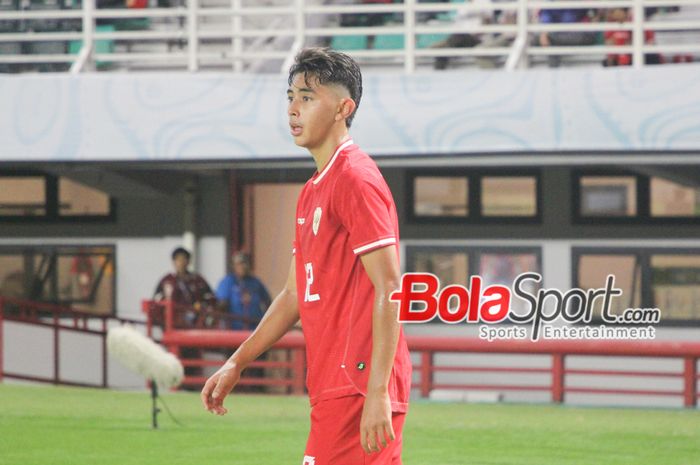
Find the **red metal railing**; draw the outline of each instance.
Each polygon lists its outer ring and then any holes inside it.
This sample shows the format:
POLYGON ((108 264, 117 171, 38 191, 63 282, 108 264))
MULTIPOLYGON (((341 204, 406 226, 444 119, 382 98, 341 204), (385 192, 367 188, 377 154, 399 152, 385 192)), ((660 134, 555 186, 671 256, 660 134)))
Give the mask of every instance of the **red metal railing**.
MULTIPOLYGON (((618 394, 661 396, 683 396, 685 407, 697 406, 697 361, 700 356, 700 344, 688 342, 577 341, 544 341, 532 342, 505 340, 488 342, 474 338, 444 338, 408 336, 407 341, 411 351, 420 353, 420 365, 413 367, 419 375, 419 381, 413 385, 419 389, 421 396, 427 397, 432 389, 488 390, 499 391, 550 391, 552 402, 559 403, 563 402, 567 393, 618 394), (566 357, 575 355, 596 356, 652 357, 679 358, 684 360, 684 370, 680 372, 659 371, 607 370, 600 369, 592 370, 566 368, 566 357), (539 354, 552 356, 552 365, 548 368, 514 367, 499 367, 441 366, 435 364, 435 355, 439 353, 539 354), (627 389, 617 389, 602 387, 566 387, 566 375, 650 377, 682 378, 684 382, 683 390, 627 389), (550 374, 551 383, 543 385, 493 384, 456 384, 436 383, 433 376, 438 372, 460 372, 550 374)), ((163 343, 173 349, 180 346, 197 347, 226 347, 233 349, 239 346, 251 332, 244 331, 204 330, 172 330, 164 332, 163 343)), ((303 336, 297 333, 285 335, 280 346, 300 352, 304 350, 303 336)), ((295 371, 294 384, 302 387, 303 371, 295 371)), ((190 382, 204 381, 191 379, 190 382)))
POLYGON ((145 324, 141 321, 107 316, 76 310, 68 306, 51 304, 0 296, 0 381, 5 377, 30 381, 79 386, 96 387, 107 387, 107 360, 106 337, 109 320, 117 321, 121 323, 145 324), (53 373, 51 377, 44 377, 18 373, 5 372, 4 367, 4 321, 9 321, 50 328, 53 330, 53 373), (100 384, 94 384, 70 381, 61 378, 60 369, 60 336, 63 331, 68 331, 92 335, 101 338, 101 354, 102 376, 100 384), (89 327, 91 321, 97 321, 98 330, 89 327))
POLYGON ((488 342, 474 338, 414 337, 407 337, 409 347, 412 351, 421 353, 421 365, 413 368, 420 372, 419 388, 422 396, 427 396, 432 389, 438 388, 451 389, 511 390, 520 391, 530 390, 551 392, 551 401, 558 403, 563 402, 567 393, 611 394, 661 396, 682 396, 686 407, 696 407, 698 398, 697 387, 698 382, 697 363, 700 356, 700 343, 679 341, 554 340, 533 342, 521 340, 499 340, 488 342), (496 367, 458 367, 436 366, 434 362, 436 353, 538 354, 551 356, 552 362, 550 368, 496 367), (568 356, 672 358, 684 360, 684 368, 680 372, 651 370, 574 369, 565 367, 568 356), (551 382, 546 385, 533 385, 438 384, 433 382, 433 374, 440 371, 496 373, 497 372, 550 374, 551 382), (566 385, 567 375, 647 377, 683 378, 683 390, 633 389, 617 389, 605 387, 571 387, 566 385))
MULTIPOLYGON (((147 335, 152 336, 154 326, 162 326, 163 332, 162 344, 171 352, 180 358, 185 367, 195 367, 220 366, 223 362, 219 360, 208 360, 201 358, 182 359, 182 348, 223 349, 230 352, 239 346, 250 335, 251 331, 242 331, 193 328, 189 329, 179 327, 184 320, 181 316, 183 312, 191 312, 192 308, 180 306, 171 301, 159 301, 143 300, 142 310, 146 316, 147 335)), ((303 394, 305 383, 305 344, 301 331, 292 331, 275 343, 272 348, 286 350, 286 361, 258 360, 250 364, 249 368, 273 368, 286 370, 286 376, 279 378, 264 376, 251 376, 248 370, 237 384, 244 386, 280 386, 285 388, 288 393, 303 394)), ((223 312, 205 308, 197 310, 199 314, 195 321, 214 321, 228 327, 233 318, 223 312)), ((206 380, 205 376, 188 376, 184 379, 182 384, 188 386, 202 386, 206 380)))
MULTIPOLYGON (((683 341, 548 340, 535 342, 523 340, 500 340, 489 342, 474 338, 444 338, 409 336, 407 340, 411 352, 419 354, 420 363, 413 367, 419 378, 414 385, 425 398, 434 389, 487 390, 498 391, 535 391, 550 392, 552 402, 562 403, 567 394, 579 393, 658 396, 681 396, 686 407, 696 407, 698 400, 698 360, 700 356, 700 343, 683 341), (436 363, 436 355, 457 353, 512 354, 550 356, 550 367, 456 366, 440 365, 436 363), (572 356, 656 358, 676 359, 684 361, 682 370, 577 369, 567 367, 567 359, 572 356), (440 383, 435 381, 435 374, 440 372, 468 373, 548 374, 550 383, 536 385, 471 383, 440 383), (619 389, 604 385, 598 380, 607 376, 620 376, 633 379, 650 378, 681 379, 684 383, 682 389, 651 389, 642 385, 631 389, 619 389), (586 375, 595 385, 583 387, 568 386, 566 382, 569 375, 586 375)), ((103 359, 102 386, 107 386, 107 371, 105 346, 107 323, 113 317, 99 316, 60 306, 0 297, 0 381, 2 376, 54 383, 84 385, 61 380, 58 356, 60 331, 76 331, 102 337, 103 359), (3 366, 3 320, 53 327, 54 347, 54 374, 50 379, 5 372, 3 366), (88 322, 95 319, 100 320, 99 329, 90 329, 88 322)), ((235 350, 251 332, 213 329, 181 329, 173 326, 175 307, 171 302, 154 303, 144 300, 143 309, 147 316, 147 331, 152 335, 153 323, 151 316, 154 308, 160 307, 162 313, 163 334, 162 343, 178 355, 182 347, 235 350)), ((304 391, 305 363, 305 344, 301 332, 293 331, 284 336, 274 347, 289 350, 291 361, 258 361, 252 367, 272 367, 288 369, 289 376, 283 379, 258 378, 244 378, 240 384, 286 386, 291 392, 299 394, 304 391)), ((186 366, 218 366, 222 361, 214 360, 192 359, 183 361, 186 366)), ((204 383, 204 376, 186 377, 186 384, 197 385, 204 383)), ((134 320, 116 319, 133 323, 144 323, 134 320)))
MULTIPOLYGON (((523 340, 499 340, 488 342, 474 338, 445 338, 409 336, 407 340, 410 350, 420 354, 420 364, 413 368, 419 375, 419 381, 413 385, 419 389, 421 396, 427 397, 433 389, 487 390, 498 391, 550 391, 552 402, 559 403, 563 402, 567 393, 663 396, 682 396, 685 407, 696 407, 698 396, 697 392, 698 380, 697 363, 700 356, 700 343, 671 341, 559 340, 549 340, 534 342, 523 340), (551 365, 546 368, 521 367, 457 366, 435 365, 435 356, 440 353, 473 353, 547 355, 551 357, 551 365), (682 359, 684 364, 682 371, 591 369, 567 368, 566 361, 569 356, 668 358, 682 359), (603 386, 577 387, 566 385, 567 375, 586 375, 592 377, 617 376, 635 378, 641 377, 683 379, 683 390, 638 388, 632 389, 619 389, 603 386), (460 384, 436 383, 434 378, 437 372, 475 373, 548 374, 551 383, 539 385, 505 384, 460 384)), ((245 331, 171 329, 167 318, 162 342, 176 353, 179 347, 199 347, 203 348, 224 347, 232 350, 238 347, 251 332, 245 331)), ((294 392, 301 393, 304 375, 302 355, 304 348, 303 336, 299 333, 289 333, 281 340, 279 346, 292 350, 295 354, 293 363, 285 366, 293 369, 293 375, 286 383, 295 387, 294 392)), ((203 383, 205 378, 191 378, 186 381, 193 384, 203 383)), ((199 363, 216 364, 220 362, 190 360, 189 364, 195 365, 199 363)), ((165 309, 166 316, 172 310, 165 309)), ((144 310, 149 306, 144 301, 144 310)))

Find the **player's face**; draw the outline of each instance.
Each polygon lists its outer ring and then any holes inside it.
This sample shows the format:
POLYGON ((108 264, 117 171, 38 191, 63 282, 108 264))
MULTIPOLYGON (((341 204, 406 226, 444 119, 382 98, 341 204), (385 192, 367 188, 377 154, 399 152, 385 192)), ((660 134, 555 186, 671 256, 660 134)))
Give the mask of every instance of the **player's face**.
POLYGON ((329 135, 332 127, 339 121, 337 117, 342 100, 336 91, 329 86, 319 85, 314 75, 305 80, 305 74, 300 73, 295 75, 292 83, 287 92, 288 100, 288 115, 291 134, 296 144, 311 150, 321 145, 329 135))

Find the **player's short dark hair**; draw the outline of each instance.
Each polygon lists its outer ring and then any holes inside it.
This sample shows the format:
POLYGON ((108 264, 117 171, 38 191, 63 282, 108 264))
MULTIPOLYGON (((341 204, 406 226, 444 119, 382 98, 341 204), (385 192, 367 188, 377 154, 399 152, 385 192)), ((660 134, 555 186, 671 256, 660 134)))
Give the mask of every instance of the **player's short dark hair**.
POLYGON ((191 253, 186 249, 182 247, 178 247, 173 250, 171 257, 173 260, 179 255, 184 255, 189 261, 191 258, 191 253))
POLYGON ((362 75, 359 65, 349 55, 327 48, 316 47, 303 49, 296 55, 295 60, 289 71, 288 82, 290 87, 295 76, 302 72, 307 83, 310 76, 315 77, 320 85, 331 84, 341 85, 346 88, 356 105, 355 111, 346 119, 346 126, 350 127, 362 97, 362 75))

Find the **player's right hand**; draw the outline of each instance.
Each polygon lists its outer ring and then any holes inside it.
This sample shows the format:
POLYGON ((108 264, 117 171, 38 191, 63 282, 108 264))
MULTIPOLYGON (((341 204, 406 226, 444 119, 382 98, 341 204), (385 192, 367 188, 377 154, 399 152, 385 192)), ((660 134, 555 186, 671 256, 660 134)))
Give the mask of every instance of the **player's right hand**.
POLYGON ((201 392, 200 396, 205 409, 212 413, 219 415, 223 415, 227 413, 227 409, 223 407, 223 402, 226 397, 240 380, 241 370, 235 363, 228 361, 215 373, 207 380, 201 392))

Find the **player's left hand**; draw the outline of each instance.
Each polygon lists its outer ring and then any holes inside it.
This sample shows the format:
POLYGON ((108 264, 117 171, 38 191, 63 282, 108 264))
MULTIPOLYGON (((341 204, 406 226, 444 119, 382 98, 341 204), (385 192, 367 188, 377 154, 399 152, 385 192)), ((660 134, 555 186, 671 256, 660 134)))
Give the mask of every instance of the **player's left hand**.
POLYGON ((392 421, 391 402, 388 393, 376 394, 367 393, 360 422, 360 439, 363 450, 368 454, 379 451, 387 446, 389 442, 395 440, 395 434, 393 428, 392 421))
POLYGON ((219 415, 225 415, 228 411, 223 405, 224 398, 228 395, 240 379, 241 369, 234 363, 228 360, 220 369, 207 380, 200 394, 201 399, 205 409, 212 413, 219 415))

